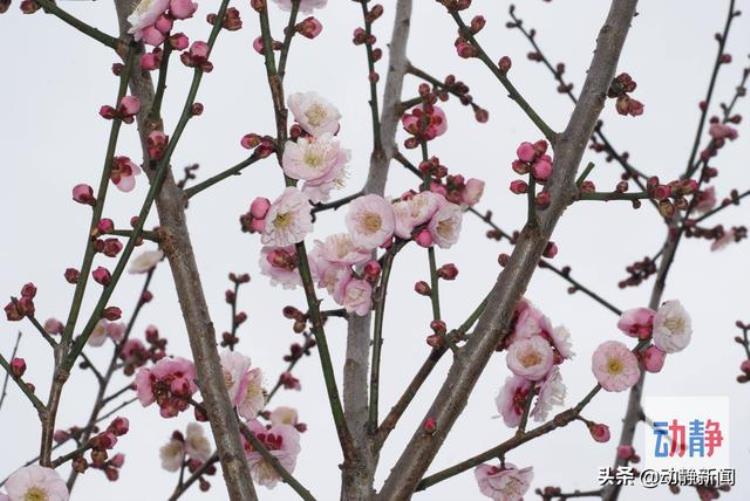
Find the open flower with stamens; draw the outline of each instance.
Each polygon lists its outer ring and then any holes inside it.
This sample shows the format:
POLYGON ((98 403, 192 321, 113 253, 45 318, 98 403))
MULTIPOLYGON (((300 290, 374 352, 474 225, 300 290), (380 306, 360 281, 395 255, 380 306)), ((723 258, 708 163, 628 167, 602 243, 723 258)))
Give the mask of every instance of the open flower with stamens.
POLYGON ((329 199, 331 190, 342 185, 346 174, 345 169, 350 156, 349 150, 342 149, 339 144, 330 133, 326 133, 321 136, 307 138, 301 137, 295 142, 287 140, 282 160, 283 172, 290 178, 305 181, 301 190, 308 195, 312 202, 322 202, 329 199))
POLYGON ((552 347, 546 339, 540 336, 534 336, 528 339, 520 339, 513 342, 508 349, 507 357, 506 361, 509 368, 515 375, 534 381, 538 381, 544 378, 552 368, 554 361, 554 355, 552 347))
POLYGON ((459 205, 445 201, 443 205, 437 211, 429 222, 428 229, 435 243, 441 248, 447 249, 457 242, 460 234, 462 222, 463 211, 459 205))
POLYGON ((415 228, 428 222, 436 213, 444 201, 444 197, 431 191, 423 191, 405 200, 396 201, 392 205, 395 218, 395 233, 399 238, 406 239, 412 238, 412 234, 415 228))
POLYGON ((266 224, 261 239, 262 243, 268 246, 285 247, 303 241, 305 237, 312 229, 312 223, 311 208, 308 197, 294 187, 287 187, 280 197, 273 202, 266 216, 266 224))
POLYGON ((636 383, 640 376, 640 371, 637 357, 626 345, 618 341, 605 341, 594 351, 592 358, 592 370, 599 384, 607 391, 620 392, 628 389, 636 383))
POLYGON ((657 348, 666 353, 674 353, 683 350, 690 342, 692 333, 691 318, 679 301, 675 300, 671 300, 663 303, 656 313, 653 319, 653 341, 657 348))
MULTIPOLYGON (((319 137, 325 134, 336 134, 339 129, 339 121, 341 116, 338 110, 329 102, 314 92, 308 92, 304 93, 294 93, 289 96, 287 102, 289 110, 291 111, 297 123, 309 134, 313 136, 319 137)), ((309 0, 302 0, 300 8, 304 5, 314 3, 309 0)), ((325 0, 317 0, 321 7, 325 5, 325 0)), ((286 3, 291 3, 291 0, 287 0, 286 3)))
POLYGON ((529 490, 533 476, 533 471, 532 466, 518 470, 512 463, 505 463, 504 467, 502 466, 493 466, 486 464, 479 465, 475 470, 475 477, 482 494, 496 501, 522 501, 525 493, 529 490))
POLYGON ((9 477, 5 483, 5 487, 10 501, 67 501, 69 498, 69 493, 65 482, 55 470, 50 468, 34 465, 30 465, 21 468, 16 471, 9 477))
POLYGON ((393 211, 389 202, 381 196, 374 194, 369 194, 358 198, 352 201, 346 219, 346 224, 355 246, 365 249, 374 249, 389 240, 393 235, 395 224, 393 211))
POLYGON ((262 247, 259 262, 260 269, 262 274, 270 277, 271 285, 281 284, 284 289, 293 289, 302 283, 298 268, 298 261, 295 247, 290 245, 285 247, 262 247))
MULTIPOLYGON (((289 473, 294 473, 297 457, 301 449, 299 443, 299 433, 294 426, 283 424, 274 424, 267 428, 257 420, 247 421, 248 428, 255 436, 289 473)), ((248 461, 252 478, 258 484, 272 489, 281 478, 272 465, 243 438, 248 461)))

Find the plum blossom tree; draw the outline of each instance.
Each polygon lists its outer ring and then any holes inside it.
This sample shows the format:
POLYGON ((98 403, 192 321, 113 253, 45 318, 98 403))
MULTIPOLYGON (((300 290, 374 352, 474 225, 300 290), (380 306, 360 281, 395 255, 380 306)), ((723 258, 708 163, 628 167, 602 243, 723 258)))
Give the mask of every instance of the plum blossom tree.
MULTIPOLYGON (((617 65, 630 28, 636 21, 636 0, 612 0, 580 93, 565 78, 565 66, 552 64, 511 5, 507 27, 522 34, 533 47, 527 58, 543 64, 574 107, 563 130, 555 131, 512 81, 512 57, 492 58, 478 38, 488 23, 481 14, 467 19, 472 0, 438 0, 438 10, 456 22, 455 55, 483 66, 538 130, 538 138, 519 138, 515 157, 502 160, 515 172, 508 190, 524 197, 525 224, 516 232, 498 227, 490 211, 480 212, 486 180, 466 177, 440 162, 435 139, 451 135, 445 101, 455 99, 470 109, 479 124, 488 122, 490 113, 475 102, 467 85, 451 74, 441 81, 407 59, 412 0, 393 1, 394 23, 386 67, 374 30, 385 8, 369 0, 359 0, 362 18, 351 39, 366 54, 372 145, 367 181, 360 191, 341 195, 351 166, 351 153, 340 137, 342 115, 326 89, 285 90, 288 57, 297 35, 313 41, 325 27, 315 16, 327 0, 251 0, 248 14, 224 0, 215 5, 187 0, 124 0, 115 2, 120 34, 107 34, 74 16, 52 0, 22 0, 19 7, 26 15, 42 10, 112 51, 117 97, 98 111, 110 130, 98 186, 82 182, 72 187, 72 200, 91 212, 81 265, 63 272, 75 291, 66 318, 40 321, 34 303, 38 286, 29 282, 4 306, 8 321, 26 322, 50 347, 55 368, 47 392, 25 379, 27 366, 41 362, 20 357, 20 333, 11 357, 0 356, 6 375, 0 406, 11 381, 37 411, 41 432, 38 456, 6 476, 0 500, 69 500, 81 475, 96 469, 115 482, 126 461, 116 444, 130 433, 130 420, 119 413, 157 413, 162 420, 191 415, 190 424, 166 437, 158 452, 163 468, 178 477, 170 499, 177 500, 194 486, 205 492, 220 468, 230 500, 255 500, 282 481, 301 499, 314 499, 314 486, 304 486, 295 476, 307 426, 299 417, 304 412, 330 412, 339 444, 342 500, 399 500, 472 469, 479 494, 500 501, 522 500, 545 472, 506 461, 514 450, 578 421, 596 442, 610 442, 610 427, 583 416, 590 402, 601 392, 629 392, 621 437, 612 451, 615 467, 639 461, 633 444, 636 425, 647 422, 639 402, 646 373, 657 374, 676 353, 688 348, 693 332, 689 310, 677 299, 665 299, 666 282, 680 242, 686 238, 705 239, 715 252, 746 238, 746 227, 706 226, 706 220, 741 202, 750 192, 733 191, 720 203, 712 180, 720 173, 712 164, 723 148, 738 138, 736 105, 743 96, 750 69, 743 69, 735 95, 712 116, 717 75, 733 59, 724 50, 733 20, 740 14, 731 0, 723 32, 717 35, 718 52, 687 165, 680 177, 666 182, 635 167, 605 134, 599 113, 609 105, 625 120, 636 120, 649 110, 637 97, 637 82, 617 65), (304 307, 284 306, 282 312, 302 341, 292 344, 274 386, 263 381, 272 368, 254 366, 250 357, 240 352, 238 330, 248 318, 238 307, 238 294, 250 275, 230 273, 225 298, 231 309, 231 329, 216 337, 185 216, 192 198, 262 162, 278 166, 278 190, 250 200, 239 226, 255 244, 263 282, 297 292, 304 307), (262 57, 275 131, 237 133, 241 147, 249 151, 246 159, 198 183, 194 166, 178 182, 171 163, 187 126, 202 115, 205 106, 197 100, 203 79, 212 77, 217 40, 250 20, 260 26, 261 36, 247 43, 252 65, 262 57), (559 247, 550 239, 567 206, 592 202, 628 202, 662 220, 668 233, 658 254, 629 266, 620 287, 637 286, 655 276, 649 301, 623 311, 572 277, 570 269, 552 264, 559 247), (423 362, 395 404, 383 417, 381 395, 386 302, 395 262, 406 247, 421 249, 429 268, 429 280, 414 283, 414 292, 430 300, 431 314, 423 362), (441 283, 456 280, 460 264, 438 262, 440 251, 465 245, 464 217, 487 224, 489 240, 507 240, 514 250, 498 255, 499 272, 493 288, 475 299, 475 307, 462 324, 448 326, 440 293, 441 283), (452 466, 427 473, 456 422, 492 356, 503 358, 510 374, 494 398, 498 413, 512 437, 452 466), (524 294, 536 270, 548 270, 617 316, 607 328, 616 333, 591 353, 574 353, 575 335, 553 322, 524 294), (164 260, 169 264, 192 353, 174 353, 155 325, 136 338, 135 321, 152 300, 151 277, 164 260), (452 357, 446 378, 394 465, 380 465, 380 452, 436 365, 445 355, 452 357), (301 389, 294 366, 313 354, 319 359, 327 404, 310 411, 270 405, 277 391, 301 389), (92 372, 99 386, 87 422, 66 428, 58 420, 64 387, 75 370, 92 372), (161 110, 169 85, 169 67, 180 64, 193 70, 192 80, 176 124, 170 130, 161 110), (110 184, 128 194, 142 181, 150 186, 138 212, 123 226, 106 201, 110 184), (587 149, 622 167, 622 178, 611 191, 599 191, 590 178, 596 162, 583 163, 587 149), (576 404, 566 407, 565 369, 573 364, 591 364, 592 386, 576 404), (124 310, 110 301, 125 270, 144 279, 133 309, 124 310), (347 322, 345 366, 334 364, 327 335, 333 318, 347 322), (343 226, 327 236, 316 230, 316 220, 339 208, 346 213, 343 226), (180 33, 182 21, 205 12, 209 35, 180 33), (122 151, 120 136, 133 128, 141 143, 141 156, 122 151), (386 187, 390 168, 414 174, 408 185, 386 187), (90 350, 110 350, 110 361, 103 369, 89 358, 90 350), (407 74, 420 79, 414 98, 403 97, 407 74), (98 298, 90 313, 83 310, 83 296, 94 287, 98 298), (149 230, 144 225, 155 206, 160 224, 149 230), (378 486, 375 474, 381 467, 393 467, 378 486), (280 15, 287 20, 282 31, 270 19, 280 15), (211 442, 200 423, 210 423, 211 442)), ((619 485, 569 493, 550 485, 534 491, 545 500, 590 496, 612 501, 621 495, 619 485)), ((746 356, 738 382, 750 381, 749 326, 737 322, 746 356)), ((727 486, 713 485, 698 488, 702 500, 714 498, 727 486)), ((10 0, 0 0, 0 13, 8 9, 10 0)), ((241 348, 252 354, 251 342, 241 348)))

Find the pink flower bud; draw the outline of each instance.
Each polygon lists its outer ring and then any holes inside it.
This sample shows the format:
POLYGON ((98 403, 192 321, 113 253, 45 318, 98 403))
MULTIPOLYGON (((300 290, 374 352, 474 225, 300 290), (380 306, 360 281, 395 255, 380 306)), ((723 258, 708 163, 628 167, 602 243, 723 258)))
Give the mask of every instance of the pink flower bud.
POLYGON ((163 34, 166 35, 171 31, 173 24, 173 19, 163 14, 159 16, 154 24, 154 27, 163 34))
POLYGON ((116 417, 109 425, 108 429, 117 436, 121 436, 127 434, 129 430, 129 420, 125 417, 116 417))
POLYGON ((423 281, 419 281, 415 283, 414 290, 419 294, 425 296, 429 296, 431 293, 431 289, 429 285, 425 282, 423 281))
POLYGON ((591 423, 588 427, 592 437, 596 442, 605 443, 610 440, 610 431, 607 425, 599 423, 591 423))
POLYGON ((139 98, 135 96, 131 96, 127 95, 122 98, 119 103, 118 110, 122 115, 126 116, 134 116, 139 112, 141 107, 141 103, 139 98))
POLYGON ((24 359, 16 357, 11 360, 10 364, 10 368, 13 375, 18 378, 22 377, 25 372, 27 367, 24 359))
POLYGON ((262 37, 259 36, 254 40, 252 45, 254 50, 258 53, 262 55, 264 54, 264 45, 262 37))
POLYGON ((142 55, 140 59, 140 66, 143 71, 152 71, 158 69, 160 64, 160 55, 154 52, 150 52, 142 55))
POLYGON ((617 457, 624 460, 628 460, 632 458, 635 454, 635 448, 631 445, 619 445, 617 449, 617 457))
POLYGON ((197 3, 193 3, 191 0, 171 0, 169 6, 170 14, 176 19, 186 19, 192 17, 196 11, 198 7, 197 3))
POLYGON ((750 360, 744 360, 740 365, 740 370, 748 374, 750 374, 750 360))
POLYGON ((93 206, 97 202, 93 194, 93 189, 90 185, 84 184, 78 184, 73 188, 72 193, 73 200, 79 203, 93 206))
POLYGON ((25 298, 33 299, 36 295, 37 291, 37 289, 33 282, 29 282, 24 285, 21 290, 21 296, 25 298))
POLYGON ((371 260, 364 265, 363 272, 364 276, 368 281, 372 282, 376 282, 379 277, 381 270, 381 266, 377 260, 371 260))
POLYGON ((253 219, 250 223, 250 232, 254 232, 261 233, 265 231, 266 225, 266 220, 264 219, 253 219))
POLYGON ((424 227, 414 238, 414 240, 419 246, 427 248, 431 247, 433 244, 433 239, 429 231, 424 227))
POLYGON ((67 282, 71 284, 76 284, 79 278, 80 274, 80 273, 77 269, 71 268, 67 268, 64 273, 64 276, 67 282))
POLYGON ((437 270, 437 274, 441 279, 448 280, 455 280, 459 272, 457 267, 452 263, 448 263, 443 265, 437 270))
POLYGON ((58 444, 63 443, 70 439, 71 436, 70 433, 64 430, 55 430, 54 434, 53 435, 53 440, 58 444))
POLYGON ((92 273, 92 276, 96 282, 100 284, 105 286, 109 284, 111 279, 111 275, 109 271, 105 268, 100 266, 95 269, 92 273))
POLYGON ((147 135, 147 146, 149 157, 153 160, 159 160, 162 158, 168 142, 168 138, 162 131, 154 130, 147 135))
POLYGON ((544 182, 549 178, 552 173, 553 168, 552 163, 548 160, 543 157, 536 161, 532 167, 532 173, 534 177, 537 181, 544 182))
POLYGON ((116 468, 120 468, 124 465, 125 459, 125 455, 122 453, 116 453, 110 460, 110 464, 116 468))
POLYGON ((257 197, 252 203, 250 208, 250 212, 253 217, 257 219, 264 219, 271 205, 270 200, 266 198, 261 197, 257 197))
POLYGON ((57 335, 62 334, 64 327, 61 321, 54 318, 50 318, 45 321, 43 328, 46 332, 51 335, 57 335))
POLYGON ((672 193, 672 188, 668 185, 659 185, 654 188, 653 193, 653 197, 658 200, 663 200, 669 197, 672 193))
POLYGON ((423 425, 423 429, 427 434, 431 434, 435 432, 437 427, 437 424, 435 418, 431 417, 429 417, 424 421, 423 425))
POLYGON ((536 156, 536 152, 534 148, 534 145, 529 142, 523 142, 517 149, 516 153, 519 160, 523 162, 532 162, 536 156))
POLYGON ((152 25, 147 27, 142 30, 142 39, 145 44, 150 45, 155 47, 160 45, 165 39, 165 35, 162 31, 158 30, 155 26, 152 25))
POLYGON ((310 16, 305 19, 300 23, 295 26, 296 31, 300 33, 303 36, 309 39, 313 39, 319 35, 322 31, 323 27, 321 23, 314 17, 310 16))
POLYGON ((551 202, 551 194, 547 191, 543 191, 538 193, 535 198, 535 202, 536 206, 540 209, 544 209, 548 207, 551 202))
POLYGON ((105 234, 112 232, 114 229, 114 224, 112 220, 108 218, 102 218, 97 224, 97 228, 100 233, 105 234))
POLYGON ((502 56, 498 62, 498 66, 501 72, 506 73, 511 69, 512 63, 511 58, 507 56, 502 56))
POLYGON ((521 180, 515 180, 510 183, 510 191, 516 194, 523 194, 527 193, 528 189, 528 185, 525 181, 521 180))
POLYGON ((189 38, 183 33, 178 33, 173 35, 169 37, 169 42, 172 48, 179 51, 186 49, 189 45, 189 38))
POLYGON ((549 241, 546 246, 544 253, 543 252, 544 257, 551 259, 555 257, 558 253, 558 249, 557 245, 553 242, 549 241))
POLYGON ((190 50, 190 55, 194 58, 207 59, 209 54, 209 47, 207 43, 200 41, 196 41, 191 45, 190 50))
POLYGON ((113 119, 117 116, 117 112, 112 106, 106 105, 104 105, 100 107, 99 114, 104 118, 109 120, 113 119))
POLYGON ((122 311, 119 307, 113 306, 105 308, 102 314, 102 318, 111 321, 115 321, 120 319, 122 315, 122 311))
POLYGON ((640 354, 641 361, 644 369, 649 372, 656 373, 661 371, 665 363, 666 353, 655 346, 651 345, 642 352, 640 354))

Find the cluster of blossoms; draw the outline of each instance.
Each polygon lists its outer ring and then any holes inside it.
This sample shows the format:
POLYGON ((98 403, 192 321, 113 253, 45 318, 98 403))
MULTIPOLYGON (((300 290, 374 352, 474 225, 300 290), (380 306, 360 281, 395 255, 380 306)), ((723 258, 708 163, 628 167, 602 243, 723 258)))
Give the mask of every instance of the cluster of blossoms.
MULTIPOLYGON (((266 449, 289 473, 293 473, 296 466, 297 458, 301 449, 299 444, 300 438, 300 432, 298 428, 305 426, 298 423, 297 412, 293 409, 285 407, 280 407, 271 412, 269 418, 270 423, 264 426, 258 419, 252 419, 247 422, 248 429, 266 449)), ((243 438, 244 445, 253 480, 258 484, 272 489, 281 478, 273 465, 262 456, 260 452, 254 449, 251 443, 243 438)))
POLYGON ((27 283, 21 289, 20 298, 11 298, 11 300, 4 308, 6 315, 7 321, 20 321, 25 317, 34 318, 35 308, 33 300, 37 292, 36 286, 32 283, 27 283))
POLYGON ((641 102, 631 97, 629 93, 633 92, 636 88, 637 84, 628 73, 620 73, 612 82, 608 91, 607 96, 616 100, 616 111, 622 115, 629 115, 635 117, 643 114, 644 106, 641 102))
POLYGON ((171 436, 168 442, 159 449, 162 468, 170 472, 175 472, 181 469, 185 463, 191 473, 196 470, 209 459, 212 453, 211 445, 204 433, 202 426, 197 423, 189 423, 185 435, 179 431, 174 431, 171 436))
POLYGON ((108 480, 115 481, 119 479, 119 471, 125 463, 125 454, 118 453, 110 457, 108 451, 114 448, 118 441, 118 437, 122 436, 128 433, 129 429, 129 422, 127 418, 121 417, 116 417, 109 425, 106 430, 96 435, 89 440, 88 445, 91 449, 89 462, 81 455, 74 458, 72 462, 72 466, 73 470, 79 473, 85 472, 89 467, 103 471, 108 480))
POLYGON ((142 41, 148 45, 157 46, 163 42, 171 31, 175 20, 181 20, 191 18, 199 6, 191 0, 141 0, 127 19, 131 26, 128 32, 133 35, 135 41, 142 41))
POLYGON ((497 501, 518 501, 522 500, 524 495, 529 489, 534 476, 532 467, 528 467, 519 469, 510 463, 505 463, 500 465, 494 466, 486 464, 479 465, 475 470, 475 477, 481 493, 490 498, 497 501))
POLYGON ((186 410, 189 405, 189 398, 198 390, 195 381, 196 374, 194 365, 191 361, 179 357, 175 358, 162 358, 150 368, 142 367, 136 374, 135 382, 138 400, 145 407, 156 402, 160 409, 161 416, 165 418, 175 417, 182 411, 186 410))
POLYGON ((499 349, 507 349, 506 362, 513 375, 507 379, 495 402, 506 426, 516 427, 520 424, 529 400, 537 395, 537 400, 529 415, 537 421, 544 421, 554 405, 563 405, 566 391, 558 366, 564 361, 573 357, 570 340, 570 334, 564 326, 552 327, 550 320, 528 301, 523 298, 515 309, 511 334, 504 339, 499 349))
POLYGON ((135 370, 143 366, 149 361, 156 363, 160 360, 166 357, 166 351, 167 339, 159 336, 158 330, 155 326, 151 325, 145 329, 145 339, 148 344, 148 348, 138 339, 129 339, 124 342, 118 351, 118 357, 123 363, 123 373, 129 376, 134 374, 135 370))
POLYGON ((8 494, 0 493, 0 501, 68 501, 69 493, 65 482, 54 469, 35 465, 30 465, 21 468, 13 473, 6 481, 4 487, 8 494))
MULTIPOLYGON (((553 171, 553 159, 547 154, 548 144, 546 140, 539 140, 534 143, 526 142, 521 143, 516 151, 517 159, 512 162, 512 167, 515 172, 520 175, 529 175, 532 180, 539 184, 544 185, 551 176, 553 171)), ((511 192, 518 194, 524 194, 528 192, 529 186, 527 182, 523 180, 513 180, 510 185, 511 192)), ((535 203, 540 208, 546 208, 550 202, 550 196, 548 191, 544 190, 536 194, 535 203)))
POLYGON ((647 344, 636 352, 631 351, 623 342, 611 340, 603 343, 595 350, 592 359, 592 370, 597 380, 604 390, 618 392, 627 390, 639 380, 641 369, 655 373, 661 371, 667 354, 674 353, 683 350, 690 342, 692 330, 690 317, 679 301, 671 300, 663 303, 657 311, 646 308, 636 308, 624 312, 618 323, 618 328, 627 335, 647 344))

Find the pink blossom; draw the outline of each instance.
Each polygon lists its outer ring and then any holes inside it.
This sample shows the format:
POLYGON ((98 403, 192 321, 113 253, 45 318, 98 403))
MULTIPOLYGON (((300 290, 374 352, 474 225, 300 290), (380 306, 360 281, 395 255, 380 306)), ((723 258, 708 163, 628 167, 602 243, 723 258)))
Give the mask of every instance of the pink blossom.
POLYGON ((349 160, 350 154, 348 150, 340 148, 339 144, 328 132, 321 136, 308 138, 300 137, 296 142, 287 141, 282 160, 284 173, 291 178, 305 181, 301 191, 307 194, 314 203, 326 201, 330 198, 330 192, 333 188, 342 186, 346 173, 346 165, 349 160))
POLYGON ((67 501, 69 498, 69 493, 65 482, 56 471, 50 468, 34 465, 28 465, 17 470, 6 480, 5 487, 10 501, 33 501, 37 500, 50 501, 67 501))
POLYGON ((427 106, 421 105, 414 108, 409 112, 404 114, 402 118, 402 126, 408 133, 416 137, 426 140, 431 140, 443 134, 447 131, 447 119, 445 113, 438 106, 427 106))
POLYGON ((434 240, 431 234, 427 228, 423 228, 422 230, 417 233, 414 237, 414 241, 420 246, 424 248, 431 248, 434 244, 434 240))
POLYGON ((431 219, 428 225, 428 229, 435 243, 441 248, 445 249, 449 248, 457 242, 461 231, 463 212, 459 205, 445 201, 443 205, 437 211, 431 219))
POLYGON ((318 287, 327 289, 328 293, 334 296, 334 300, 341 303, 346 285, 350 279, 352 274, 351 265, 332 261, 326 258, 325 253, 324 245, 321 241, 316 241, 316 246, 309 254, 309 260, 312 276, 318 287))
POLYGON ((124 334, 125 326, 123 323, 111 323, 104 319, 101 319, 93 330, 87 342, 91 346, 97 347, 103 345, 107 338, 112 339, 114 343, 120 342, 124 334))
POLYGON ((695 206, 695 211, 699 213, 705 213, 709 211, 715 207, 717 202, 715 188, 712 186, 700 192, 696 195, 697 199, 697 202, 695 206))
POLYGON ((468 206, 472 206, 476 204, 480 201, 483 194, 485 185, 484 181, 475 178, 471 178, 466 181, 464 190, 462 194, 462 203, 468 206))
POLYGON ((550 177, 553 171, 553 167, 551 159, 548 155, 544 155, 536 161, 532 166, 531 170, 532 174, 536 180, 543 183, 550 177))
POLYGON ((160 15, 164 13, 169 8, 169 0, 141 0, 127 19, 131 26, 127 33, 133 34, 136 41, 140 41, 144 35, 143 31, 154 24, 160 15))
MULTIPOLYGON (((412 234, 415 228, 428 222, 433 216, 444 202, 444 197, 429 191, 423 191, 405 200, 400 200, 392 204, 393 211, 395 218, 395 233, 399 238, 406 239, 412 238, 412 234)), ((426 246, 432 246, 432 240, 430 236, 430 244, 426 246)))
POLYGON ((364 280, 354 278, 346 282, 340 302, 344 307, 348 313, 353 313, 359 316, 365 316, 371 310, 371 305, 372 285, 364 280))
POLYGON ((369 194, 360 197, 351 202, 346 219, 346 224, 355 246, 367 249, 374 249, 389 240, 393 235, 395 224, 393 211, 389 202, 379 195, 369 194))
POLYGON ((126 192, 132 191, 135 185, 135 176, 140 174, 141 170, 139 166, 133 162, 128 157, 122 156, 114 157, 114 159, 110 175, 111 180, 121 191, 126 192))
POLYGON ((550 333, 549 339, 556 351, 556 355, 558 354, 563 359, 570 359, 576 355, 572 350, 572 344, 570 340, 571 335, 565 326, 556 326, 550 333))
POLYGON ((239 415, 246 419, 252 419, 256 418, 259 412, 262 411, 266 403, 266 393, 263 387, 263 376, 262 371, 258 368, 253 368, 246 373, 243 386, 239 396, 239 401, 237 406, 239 415))
POLYGON ((655 346, 651 345, 641 352, 640 356, 643 367, 646 371, 653 373, 657 373, 661 371, 665 363, 666 353, 655 346))
POLYGON ((532 381, 538 381, 544 378, 552 368, 554 361, 554 354, 552 348, 547 340, 540 336, 532 336, 532 338, 515 340, 509 347, 506 361, 509 368, 515 375, 523 377, 532 381))
POLYGON ((296 250, 294 246, 278 247, 272 247, 266 246, 261 249, 261 253, 259 262, 261 273, 271 278, 271 285, 281 284, 284 289, 293 289, 298 285, 302 284, 301 277, 299 273, 296 250))
POLYGON ((532 466, 518 470, 512 463, 505 463, 505 468, 498 466, 491 466, 487 464, 478 465, 475 471, 475 477, 481 493, 486 496, 496 501, 522 501, 525 493, 529 490, 533 476, 533 471, 532 466))
POLYGON ((262 243, 268 246, 285 247, 303 241, 305 237, 312 229, 311 207, 307 196, 294 187, 287 187, 280 197, 274 201, 266 217, 266 226, 261 238, 262 243))
POLYGON ((159 16, 154 24, 154 27, 163 34, 166 35, 170 32, 173 26, 173 19, 165 14, 159 16))
POLYGON ((93 195, 93 190, 91 186, 86 184, 78 184, 73 188, 72 192, 72 196, 73 200, 81 204, 94 205, 96 200, 93 195))
POLYGON ((223 376, 224 384, 229 395, 230 401, 235 407, 239 404, 246 380, 246 376, 251 366, 251 360, 246 356, 238 352, 228 350, 221 353, 220 358, 223 376))
POLYGON ((513 376, 507 378, 503 387, 495 401, 498 411, 501 415, 506 426, 513 428, 517 427, 520 423, 529 393, 532 389, 533 383, 525 378, 518 376, 513 376))
POLYGON ((539 393, 534 406, 530 414, 536 421, 541 422, 546 420, 551 410, 554 406, 562 406, 566 397, 567 389, 562 380, 562 376, 558 367, 554 366, 543 381, 539 386, 539 393))
POLYGON ((655 312, 649 308, 642 307, 628 310, 622 314, 618 322, 617 326, 621 331, 629 336, 641 339, 647 339, 651 336, 653 327, 653 321, 655 312))
POLYGON ((726 139, 733 140, 737 138, 738 134, 736 129, 730 126, 724 124, 718 123, 714 123, 709 126, 709 133, 711 137, 715 140, 721 140, 726 139))
POLYGON ((657 348, 666 353, 674 353, 683 350, 690 342, 692 333, 691 318, 679 301, 675 300, 671 300, 663 303, 657 311, 654 317, 653 324, 653 341, 657 348))
POLYGON ((605 443, 609 441, 611 437, 610 430, 608 426, 604 424, 598 423, 592 423, 588 425, 590 433, 592 437, 596 442, 605 443))
POLYGON ((145 407, 155 402, 159 405, 161 416, 167 418, 176 416, 181 411, 186 410, 189 405, 187 399, 198 390, 194 380, 196 376, 194 364, 188 360, 178 357, 176 358, 163 358, 150 368, 141 368, 136 375, 135 381, 137 395, 140 402, 145 407))
MULTIPOLYGON (((322 8, 326 6, 328 0, 300 0, 299 10, 304 13, 310 13, 316 8, 322 8)), ((286 11, 290 11, 292 4, 292 0, 273 0, 282 10, 286 11)))
POLYGON ((340 126, 339 123, 341 116, 338 110, 329 102, 314 92, 307 92, 305 93, 295 93, 290 95, 287 101, 289 109, 292 113, 297 123, 309 134, 316 137, 320 137, 327 133, 334 135, 338 132, 340 126))
POLYGON ((346 233, 340 233, 327 236, 323 242, 317 241, 315 243, 316 247, 320 247, 321 257, 330 263, 334 264, 351 265, 358 265, 363 264, 369 260, 371 255, 370 252, 355 245, 350 234, 346 233))
POLYGON ((517 154, 517 158, 523 162, 529 163, 533 161, 536 156, 536 151, 533 144, 529 142, 522 142, 517 149, 516 154, 517 154))
POLYGON ((592 370, 597 380, 604 390, 618 392, 627 390, 637 382, 640 376, 640 371, 637 358, 626 345, 618 341, 605 341, 594 351, 592 358, 592 370))
POLYGON ((136 115, 140 111, 141 107, 141 103, 139 98, 135 96, 127 95, 123 96, 119 103, 118 110, 123 116, 128 117, 136 115))
POLYGON ((302 21, 296 26, 296 30, 303 36, 309 39, 313 39, 317 37, 323 30, 323 26, 317 18, 311 16, 306 18, 302 21))
POLYGON ((198 4, 193 2, 190 0, 171 0, 170 2, 169 9, 172 16, 176 19, 186 19, 192 17, 198 7, 198 4))
MULTIPOLYGON (((246 422, 249 430, 281 464, 288 472, 293 473, 296 465, 297 457, 301 449, 299 443, 299 433, 294 426, 282 424, 275 424, 267 428, 256 419, 246 422)), ((272 489, 280 479, 279 475, 270 463, 266 461, 260 453, 255 450, 249 442, 245 442, 245 448, 252 478, 258 484, 272 489)))

